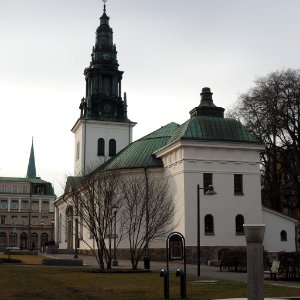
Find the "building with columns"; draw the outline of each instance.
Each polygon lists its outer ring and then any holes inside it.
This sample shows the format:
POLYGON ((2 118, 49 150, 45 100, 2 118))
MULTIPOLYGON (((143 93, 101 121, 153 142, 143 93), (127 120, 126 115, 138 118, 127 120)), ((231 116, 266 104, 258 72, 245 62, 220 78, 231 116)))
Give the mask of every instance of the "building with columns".
POLYGON ((51 183, 47 182, 36 176, 36 172, 34 150, 33 141, 32 144, 26 177, 0 177, 0 251, 4 250, 8 247, 18 247, 21 249, 39 249, 50 241, 54 239, 54 201, 56 197, 51 183))
MULTIPOLYGON (((182 124, 170 123, 132 143, 132 129, 135 124, 127 118, 127 106, 126 95, 121 99, 121 83, 123 72, 119 71, 116 55, 116 47, 113 43, 112 33, 105 7, 96 34, 96 43, 93 48, 91 65, 84 71, 86 82, 86 96, 82 100, 80 106, 81 114, 71 131, 75 134, 75 149, 74 178, 89 173, 97 166, 96 172, 120 170, 122 175, 139 174, 144 177, 146 172, 159 174, 168 180, 175 206, 174 229, 185 236, 188 256, 190 261, 196 261, 197 237, 200 236, 202 256, 204 261, 217 259, 221 251, 225 249, 246 246, 243 227, 243 223, 266 224, 265 250, 272 252, 295 250, 295 220, 263 208, 261 203, 260 164, 260 151, 265 147, 253 137, 240 122, 224 117, 224 108, 218 106, 214 103, 211 90, 207 87, 202 89, 199 105, 187 112, 187 121, 182 124), (205 193, 209 185, 213 185, 217 194, 209 195, 205 193), (197 213, 199 213, 199 233, 198 228, 197 213)), ((69 206, 62 195, 55 203, 56 209, 56 236, 61 249, 75 249, 84 250, 93 247, 93 237, 83 228, 79 228, 74 217, 74 208, 69 206)), ((164 257, 165 240, 150 245, 150 255, 159 259, 164 257)), ((128 243, 124 240, 118 248, 128 249, 128 243)))

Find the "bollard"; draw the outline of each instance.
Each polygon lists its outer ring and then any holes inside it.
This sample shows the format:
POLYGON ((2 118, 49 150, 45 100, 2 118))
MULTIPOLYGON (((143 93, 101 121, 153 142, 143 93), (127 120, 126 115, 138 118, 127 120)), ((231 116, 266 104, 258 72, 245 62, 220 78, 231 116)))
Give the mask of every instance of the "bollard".
POLYGON ((160 273, 160 277, 164 277, 164 299, 169 299, 169 275, 167 270, 162 269, 160 273))
POLYGON ((181 299, 186 299, 186 277, 184 271, 180 270, 182 269, 177 269, 176 274, 177 277, 180 277, 180 293, 181 299))
POLYGON ((265 229, 265 224, 243 224, 244 228, 247 245, 247 279, 248 299, 255 300, 264 300, 264 282, 263 259, 263 241, 265 229))

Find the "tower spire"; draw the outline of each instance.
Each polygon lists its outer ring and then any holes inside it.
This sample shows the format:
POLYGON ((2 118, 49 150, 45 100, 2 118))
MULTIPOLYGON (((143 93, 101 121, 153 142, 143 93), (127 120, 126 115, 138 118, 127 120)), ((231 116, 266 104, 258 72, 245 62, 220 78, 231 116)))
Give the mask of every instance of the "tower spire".
POLYGON ((102 1, 104 4, 103 14, 106 14, 106 2, 109 0, 102 0, 102 1))
POLYGON ((30 154, 28 165, 26 178, 36 178, 36 173, 35 160, 34 151, 33 140, 33 136, 32 138, 32 142, 30 154))

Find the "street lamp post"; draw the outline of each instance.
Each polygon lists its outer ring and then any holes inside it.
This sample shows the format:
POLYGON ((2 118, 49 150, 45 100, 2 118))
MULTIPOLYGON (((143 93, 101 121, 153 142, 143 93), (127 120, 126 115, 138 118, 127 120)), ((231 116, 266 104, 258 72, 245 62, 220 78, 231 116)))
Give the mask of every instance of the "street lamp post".
POLYGON ((207 195, 213 195, 217 193, 214 191, 214 187, 211 185, 210 185, 206 188, 201 188, 199 184, 197 184, 197 276, 200 277, 200 263, 201 265, 200 256, 200 190, 208 189, 207 190, 204 194, 207 195))
POLYGON ((51 220, 51 241, 54 241, 54 222, 55 222, 53 217, 51 220))
POLYGON ((116 222, 117 208, 118 210, 117 206, 113 206, 113 210, 114 222, 114 247, 113 262, 113 266, 118 266, 118 262, 116 258, 116 251, 117 253, 116 244, 116 222))

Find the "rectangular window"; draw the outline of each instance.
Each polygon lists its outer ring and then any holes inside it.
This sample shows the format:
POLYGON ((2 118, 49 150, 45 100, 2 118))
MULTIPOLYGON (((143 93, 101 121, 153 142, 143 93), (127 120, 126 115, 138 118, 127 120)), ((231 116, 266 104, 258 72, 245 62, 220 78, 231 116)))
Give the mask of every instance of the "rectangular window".
POLYGON ((1 200, 0 203, 0 209, 5 210, 9 209, 8 208, 8 201, 6 200, 1 200))
POLYGON ((27 192, 27 186, 23 186, 23 193, 26 194, 27 192))
POLYGON ((22 225, 28 225, 28 216, 22 216, 22 225))
POLYGON ((13 193, 18 193, 18 189, 17 185, 13 185, 13 193))
POLYGON ((16 225, 17 223, 17 216, 11 216, 11 223, 12 225, 16 225))
POLYGON ((32 210, 37 211, 39 210, 39 201, 33 201, 32 204, 32 210))
POLYGON ((243 195, 243 175, 241 174, 234 174, 234 194, 237 195, 243 195))
POLYGON ((43 225, 49 225, 48 216, 42 216, 42 219, 43 225))
POLYGON ((18 200, 11 200, 11 209, 14 210, 18 210, 18 200))
POLYGON ((21 209, 24 210, 28 210, 28 201, 26 200, 22 200, 21 205, 21 209))
POLYGON ((47 201, 43 201, 42 204, 42 210, 45 211, 49 211, 49 202, 47 201))
POLYGON ((7 193, 7 186, 6 185, 2 185, 1 191, 4 193, 7 193))
POLYGON ((32 216, 31 219, 31 224, 33 225, 37 225, 38 223, 38 217, 36 216, 32 216))
POLYGON ((203 183, 204 193, 206 193, 208 189, 209 184, 210 185, 213 185, 212 174, 213 173, 204 173, 203 176, 203 183))
POLYGON ((1 225, 5 225, 6 223, 6 216, 5 215, 1 215, 0 218, 0 223, 1 225))

